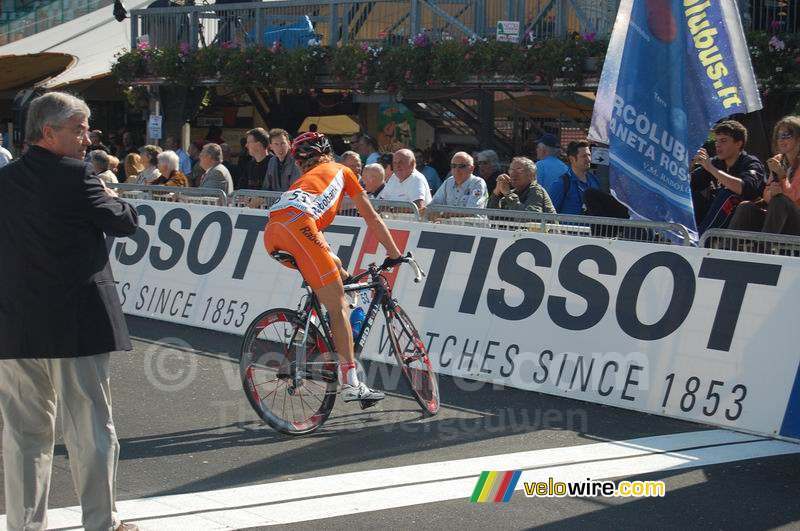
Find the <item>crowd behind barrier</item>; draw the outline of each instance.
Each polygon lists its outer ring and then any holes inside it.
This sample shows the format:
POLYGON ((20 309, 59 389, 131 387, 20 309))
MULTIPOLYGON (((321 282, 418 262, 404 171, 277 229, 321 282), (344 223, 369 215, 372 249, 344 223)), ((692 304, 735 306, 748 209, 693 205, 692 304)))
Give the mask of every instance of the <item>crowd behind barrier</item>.
MULTIPOLYGON (((591 143, 581 139, 563 146, 557 135, 547 133, 537 140, 533 157, 517 156, 503 163, 494 150, 441 152, 404 149, 383 153, 376 139, 364 133, 332 139, 338 161, 355 173, 376 208, 385 219, 410 220, 505 230, 574 235, 664 244, 697 245, 721 249, 798 256, 796 243, 800 236, 800 186, 791 186, 800 171, 800 117, 786 116, 773 127, 774 156, 764 163, 745 151, 749 132, 742 124, 728 119, 712 127, 715 141, 699 148, 690 165, 690 178, 697 230, 673 223, 633 220, 631 212, 604 188, 592 169, 591 143)), ((163 149, 156 145, 141 145, 130 130, 111 136, 106 146, 101 130, 90 131, 86 155, 100 178, 128 198, 192 203, 268 210, 301 175, 291 153, 291 135, 283 129, 252 128, 241 141, 237 152, 224 139, 220 127, 211 127, 203 140, 191 144, 185 152, 174 135, 166 137, 163 149)), ((359 215, 347 197, 338 212, 343 215, 359 215)))
MULTIPOLYGON (((374 209, 385 219, 414 221, 476 227, 498 230, 567 235, 688 246, 693 244, 687 229, 680 224, 661 222, 628 220, 613 218, 464 207, 430 206, 422 214, 413 202, 371 199, 374 209)), ((125 184, 110 184, 122 197, 129 199, 168 201, 267 210, 280 199, 281 192, 257 190, 236 190, 229 198, 222 190, 125 184)), ((800 237, 783 235, 718 229, 709 229, 699 240, 700 247, 753 253, 800 257, 800 237)), ((340 208, 340 215, 359 216, 350 199, 345 198, 340 208)))

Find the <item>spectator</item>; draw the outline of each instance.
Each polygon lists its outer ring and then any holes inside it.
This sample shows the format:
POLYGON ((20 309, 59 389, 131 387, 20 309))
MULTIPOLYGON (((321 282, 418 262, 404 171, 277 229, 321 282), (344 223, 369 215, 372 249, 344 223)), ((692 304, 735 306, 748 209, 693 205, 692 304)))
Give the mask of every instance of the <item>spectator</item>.
POLYGON ((246 166, 238 187, 244 189, 260 190, 266 181, 267 169, 271 156, 268 151, 269 141, 269 137, 267 131, 259 127, 247 131, 245 147, 250 159, 246 166))
POLYGON ((137 229, 137 212, 94 176, 90 165, 84 162, 90 111, 84 101, 65 93, 51 92, 33 100, 28 109, 26 135, 30 148, 19 161, 0 169, 0 246, 4 251, 0 270, 5 281, 0 284, 0 409, 4 423, 2 456, 5 491, 6 526, 13 530, 38 530, 47 528, 47 507, 53 461, 57 414, 64 419, 61 423, 77 495, 82 507, 82 527, 88 530, 136 529, 129 524, 122 524, 115 510, 117 468, 120 448, 112 416, 110 380, 110 352, 132 348, 109 261, 105 236, 124 237, 132 235, 137 229))
MULTIPOLYGON (((133 133, 129 131, 125 131, 122 136, 122 146, 121 153, 124 153, 126 155, 132 153, 139 153, 135 140, 133 133)), ((120 151, 116 152, 119 156, 120 151)))
POLYGON ((360 178, 362 174, 362 163, 359 154, 353 151, 345 151, 341 157, 340 163, 345 166, 350 168, 354 172, 356 176, 360 178))
POLYGON ((417 169, 413 151, 404 148, 394 152, 393 163, 394 172, 379 195, 380 199, 412 202, 416 204, 419 211, 423 212, 427 205, 432 200, 430 190, 426 179, 417 169))
POLYGON ((351 141, 351 148, 358 153, 362 157, 364 165, 376 163, 380 156, 377 143, 374 139, 367 134, 363 133, 359 133, 352 136, 351 141))
POLYGON ((237 165, 235 165, 231 162, 232 158, 232 155, 230 147, 226 142, 220 145, 222 152, 223 160, 223 164, 227 168, 235 185, 241 179, 239 169, 237 165))
POLYGON ((425 153, 419 149, 413 150, 416 160, 416 169, 425 176, 430 188, 432 194, 435 193, 442 184, 442 181, 436 169, 427 163, 428 159, 425 153))
POLYGON ((190 182, 190 186, 197 186, 205 171, 199 161, 200 152, 203 147, 193 142, 188 146, 188 150, 187 152, 192 162, 192 172, 187 176, 190 182))
POLYGON ((270 148, 274 156, 270 158, 267 168, 266 178, 263 184, 262 188, 266 190, 277 191, 282 192, 288 190, 289 186, 300 177, 301 173, 299 167, 295 164, 295 160, 290 153, 290 140, 288 132, 282 129, 275 128, 270 130, 268 134, 270 143, 270 148))
POLYGON ((109 156, 109 169, 114 175, 118 183, 119 160, 116 156, 110 155, 109 156))
POLYGON ((500 162, 497 153, 493 150, 479 151, 476 159, 479 167, 480 176, 486 182, 487 190, 493 190, 495 189, 498 176, 503 173, 500 167, 500 162))
POLYGON ((203 141, 204 145, 206 145, 210 143, 214 143, 219 145, 225 142, 224 138, 222 136, 222 128, 217 125, 210 125, 207 134, 203 141))
POLYGON ((180 158, 174 151, 168 150, 159 154, 157 158, 157 166, 161 176, 151 184, 157 185, 161 185, 177 187, 188 187, 188 180, 185 174, 180 171, 180 158))
POLYGON ((13 158, 11 154, 8 150, 4 148, 2 144, 3 140, 3 136, 0 132, 0 167, 7 165, 13 158))
POLYGON ((140 150, 141 160, 144 168, 137 177, 136 184, 143 185, 148 185, 152 183, 161 176, 157 167, 157 160, 158 154, 162 151, 160 147, 153 145, 145 145, 140 150))
POLYGON ((516 157, 511 160, 509 167, 509 175, 505 174, 498 176, 497 183, 488 202, 488 208, 527 211, 541 213, 555 213, 556 211, 547 192, 537 181, 537 165, 527 157, 516 157))
POLYGON ((451 176, 446 179, 431 200, 430 205, 456 206, 461 207, 485 208, 487 200, 487 191, 485 181, 472 173, 474 169, 473 158, 467 152, 456 152, 451 161, 451 176))
POLYGON ((390 177, 393 173, 393 153, 383 153, 382 155, 381 153, 377 162, 379 164, 383 167, 385 174, 390 177))
MULTIPOLYGON (((247 137, 243 137, 245 138, 240 138, 240 149, 237 161, 240 171, 240 175, 244 178, 247 166, 252 158, 246 146, 248 141, 247 137)), ((268 141, 263 145, 266 150, 268 146, 268 141)), ((265 167, 264 174, 267 172, 265 167)), ((264 138, 267 138, 266 133, 264 138)), ((256 128, 263 130, 262 128, 256 128)), ((259 187, 260 190, 260 184, 259 187)))
POLYGON ((370 164, 363 168, 362 179, 365 190, 370 198, 377 198, 385 186, 385 172, 382 166, 376 163, 377 164, 370 164))
POLYGON ((763 192, 763 202, 743 202, 737 206, 729 227, 735 230, 742 230, 780 234, 800 235, 800 173, 800 118, 796 116, 786 116, 777 123, 773 131, 773 144, 778 154, 767 161, 767 165, 770 171, 770 180, 763 192))
POLYGON ((698 222, 698 233, 702 235, 709 228, 720 227, 724 224, 736 204, 742 200, 754 200, 761 192, 765 177, 765 173, 762 163, 754 156, 747 154, 744 150, 747 140, 747 130, 740 122, 728 120, 720 123, 714 127, 716 156, 711 158, 705 148, 700 149, 692 162, 692 166, 698 166, 690 173, 693 202, 696 210, 695 215, 698 222))
POLYGON ((205 172, 200 179, 198 186, 200 188, 206 188, 219 189, 229 195, 233 192, 233 183, 230 174, 227 169, 222 163, 222 151, 220 145, 213 143, 209 143, 204 146, 199 155, 199 164, 205 172))
POLYGON ((550 189, 553 183, 564 175, 568 173, 569 168, 559 157, 561 149, 558 137, 550 133, 546 133, 537 141, 536 148, 536 154, 537 160, 536 164, 537 172, 536 178, 539 184, 546 189, 550 189))
POLYGON ((124 173, 126 177, 125 182, 129 184, 134 184, 138 178, 138 174, 141 173, 144 168, 141 162, 141 156, 137 153, 127 154, 124 160, 124 173))
POLYGON ((184 151, 178 141, 176 136, 168 136, 165 140, 165 150, 173 151, 178 155, 180 164, 178 169, 186 176, 190 174, 192 169, 192 160, 186 151, 184 151))
POLYGON ((586 140, 570 142, 567 149, 567 154, 570 165, 567 174, 552 182, 550 187, 546 189, 557 212, 562 214, 579 215, 585 214, 584 193, 589 189, 601 189, 600 184, 596 177, 589 171, 591 164, 591 154, 590 145, 586 140))
POLYGON ((118 183, 117 176, 110 170, 110 157, 106 151, 97 149, 90 152, 88 156, 98 178, 99 178, 108 184, 118 183))
POLYGON ((102 139, 102 130, 97 129, 90 131, 89 136, 91 144, 87 149, 89 152, 97 150, 101 150, 107 152, 105 153, 110 153, 110 148, 103 144, 102 139))

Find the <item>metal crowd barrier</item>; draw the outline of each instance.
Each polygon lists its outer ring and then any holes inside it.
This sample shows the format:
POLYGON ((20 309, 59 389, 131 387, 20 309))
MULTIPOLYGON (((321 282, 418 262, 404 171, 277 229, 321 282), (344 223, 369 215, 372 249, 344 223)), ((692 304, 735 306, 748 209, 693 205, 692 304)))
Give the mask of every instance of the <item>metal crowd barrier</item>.
POLYGON ((231 197, 229 206, 241 208, 254 208, 267 210, 280 199, 282 192, 278 192, 261 190, 251 190, 243 189, 234 191, 231 197))
POLYGON ((503 230, 575 235, 600 238, 667 244, 692 245, 688 230, 682 225, 675 223, 630 220, 614 218, 557 214, 536 213, 532 212, 433 205, 425 208, 425 220, 445 224, 488 228, 503 230))
MULTIPOLYGON (((588 216, 536 213, 532 212, 433 205, 426 208, 421 215, 415 204, 410 202, 370 199, 373 206, 383 219, 432 222, 451 225, 487 228, 498 230, 559 234, 687 246, 693 245, 686 227, 676 223, 631 220, 588 216)), ((268 209, 278 201, 283 193, 258 190, 236 190, 229 199, 223 191, 214 189, 174 187, 117 183, 107 185, 117 190, 122 198, 178 202, 247 208, 268 209)), ((700 248, 707 248, 796 257, 800 257, 800 236, 796 236, 718 229, 710 229, 703 234, 699 243, 700 248)), ((358 212, 351 200, 345 196, 339 211, 339 215, 358 216, 358 212)))
POLYGON ((800 257, 800 236, 794 236, 756 232, 740 231, 721 229, 708 229, 700 238, 700 248, 706 248, 728 250, 761 254, 769 254, 785 256, 800 257))
MULTIPOLYGON (((241 208, 251 208, 268 209, 278 201, 283 192, 252 190, 237 190, 231 195, 230 206, 241 208)), ((422 220, 415 204, 410 202, 370 199, 371 203, 377 212, 385 219, 401 219, 415 221, 422 220)), ((359 216, 357 209, 349 198, 345 197, 342 202, 338 214, 349 216, 359 216)))
POLYGON ((115 189, 122 198, 131 199, 152 200, 223 206, 227 206, 228 202, 226 193, 219 189, 184 187, 175 187, 155 185, 142 185, 123 183, 111 183, 109 187, 115 189))
MULTIPOLYGON (((387 219, 413 221, 421 221, 421 217, 417 206, 412 202, 377 199, 370 199, 371 204, 376 211, 382 218, 387 219)), ((340 215, 355 216, 359 216, 357 209, 349 197, 345 197, 342 202, 339 212, 340 215)))

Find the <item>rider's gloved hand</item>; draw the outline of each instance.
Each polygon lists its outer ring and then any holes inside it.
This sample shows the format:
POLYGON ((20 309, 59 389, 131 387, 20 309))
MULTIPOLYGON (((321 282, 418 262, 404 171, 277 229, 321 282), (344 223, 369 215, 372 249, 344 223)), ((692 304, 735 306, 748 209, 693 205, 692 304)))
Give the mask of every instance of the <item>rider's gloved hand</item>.
POLYGON ((387 257, 381 265, 381 269, 386 269, 394 267, 404 262, 404 257, 399 257, 394 259, 387 257))

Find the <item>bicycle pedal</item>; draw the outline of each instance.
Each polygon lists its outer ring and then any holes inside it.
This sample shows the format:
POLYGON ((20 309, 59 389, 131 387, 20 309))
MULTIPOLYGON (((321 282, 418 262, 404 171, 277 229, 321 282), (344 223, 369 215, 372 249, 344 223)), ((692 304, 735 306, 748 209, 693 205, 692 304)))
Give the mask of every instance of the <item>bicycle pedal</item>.
POLYGON ((364 410, 375 406, 380 401, 378 400, 360 400, 359 403, 362 410, 364 410))

